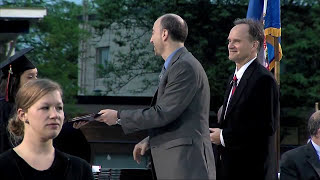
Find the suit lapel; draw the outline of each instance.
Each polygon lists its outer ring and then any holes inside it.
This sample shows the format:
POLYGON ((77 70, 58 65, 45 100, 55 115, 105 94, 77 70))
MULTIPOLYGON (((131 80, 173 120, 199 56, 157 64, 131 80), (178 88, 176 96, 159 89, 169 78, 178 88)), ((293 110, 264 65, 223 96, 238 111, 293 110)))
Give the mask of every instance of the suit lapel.
POLYGON ((172 58, 170 63, 167 68, 168 69, 177 61, 182 54, 187 53, 188 53, 188 50, 184 47, 182 47, 182 48, 178 50, 172 58))
POLYGON ((307 160, 311 165, 317 173, 320 178, 320 161, 316 151, 313 146, 311 142, 310 141, 307 145, 306 153, 307 155, 307 160))
POLYGON ((229 78, 228 82, 230 83, 227 85, 227 90, 225 92, 224 99, 223 108, 220 118, 222 121, 219 122, 222 123, 224 119, 224 116, 228 100, 229 95, 232 87, 232 83, 231 81, 233 76, 232 74, 229 78))
POLYGON ((167 80, 167 76, 170 68, 180 57, 183 54, 188 53, 188 50, 184 47, 182 47, 182 48, 178 50, 172 58, 171 61, 166 70, 163 74, 158 86, 157 90, 153 97, 151 104, 151 106, 155 105, 159 97, 159 94, 160 96, 162 91, 163 93, 163 90, 162 90, 166 84, 162 82, 167 80), (161 85, 162 87, 159 86, 161 85), (160 92, 160 94, 158 93, 160 92), (160 91, 159 90, 160 88, 160 91))
POLYGON ((248 67, 244 73, 234 93, 232 98, 230 100, 227 111, 226 116, 231 112, 234 106, 235 105, 236 105, 241 96, 241 95, 246 87, 249 80, 256 68, 258 62, 255 59, 248 67))
POLYGON ((163 74, 161 79, 159 83, 160 86, 161 82, 167 79, 166 77, 168 73, 171 66, 179 59, 181 55, 188 52, 188 50, 184 47, 182 47, 182 48, 178 50, 172 58, 171 61, 166 70, 163 74))

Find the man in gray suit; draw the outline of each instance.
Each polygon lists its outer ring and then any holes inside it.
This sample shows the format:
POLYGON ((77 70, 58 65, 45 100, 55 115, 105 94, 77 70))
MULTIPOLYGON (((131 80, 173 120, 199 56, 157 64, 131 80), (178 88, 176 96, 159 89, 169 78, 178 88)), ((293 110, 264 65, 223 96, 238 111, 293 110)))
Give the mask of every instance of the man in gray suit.
POLYGON ((150 41, 153 44, 155 55, 161 56, 165 61, 163 70, 160 75, 160 82, 157 90, 155 94, 150 108, 134 110, 124 110, 118 111, 107 109, 100 111, 101 116, 96 119, 109 125, 120 124, 125 134, 143 130, 149 130, 149 136, 136 145, 133 152, 134 159, 139 163, 141 156, 150 148, 157 179, 215 179, 216 177, 214 157, 212 151, 209 133, 209 109, 210 93, 208 81, 206 74, 203 68, 196 58, 184 47, 184 43, 187 37, 188 31, 187 23, 179 16, 174 14, 165 14, 157 19, 154 24, 150 41))

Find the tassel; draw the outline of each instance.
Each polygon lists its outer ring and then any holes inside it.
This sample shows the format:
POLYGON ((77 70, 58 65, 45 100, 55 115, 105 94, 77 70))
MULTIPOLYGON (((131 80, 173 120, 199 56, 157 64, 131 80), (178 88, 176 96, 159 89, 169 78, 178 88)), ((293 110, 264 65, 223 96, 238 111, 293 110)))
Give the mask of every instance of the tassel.
POLYGON ((8 73, 8 77, 6 89, 6 92, 5 99, 7 103, 9 100, 9 90, 10 76, 12 73, 12 68, 10 64, 9 72, 8 73))

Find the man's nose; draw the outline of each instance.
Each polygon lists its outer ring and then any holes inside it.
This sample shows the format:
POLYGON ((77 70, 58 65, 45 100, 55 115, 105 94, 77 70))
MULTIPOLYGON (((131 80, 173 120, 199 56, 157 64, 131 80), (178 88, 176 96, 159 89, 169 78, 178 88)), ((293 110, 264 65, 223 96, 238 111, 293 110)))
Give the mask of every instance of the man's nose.
POLYGON ((228 44, 228 49, 235 47, 234 46, 234 44, 230 42, 228 44))

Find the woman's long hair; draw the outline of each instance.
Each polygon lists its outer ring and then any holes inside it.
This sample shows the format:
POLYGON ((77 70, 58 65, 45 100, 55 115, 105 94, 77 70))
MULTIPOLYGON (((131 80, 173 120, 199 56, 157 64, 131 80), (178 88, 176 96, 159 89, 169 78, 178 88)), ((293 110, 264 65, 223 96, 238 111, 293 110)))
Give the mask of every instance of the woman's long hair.
POLYGON ((15 109, 15 113, 13 117, 9 119, 8 128, 9 134, 10 132, 10 137, 11 143, 15 146, 21 143, 22 140, 24 136, 24 122, 20 120, 17 114, 18 109, 21 109, 27 112, 29 108, 44 96, 54 91, 58 90, 62 97, 62 90, 60 86, 60 85, 53 81, 46 79, 35 79, 37 80, 32 80, 23 85, 18 91, 16 95, 15 102, 16 102, 15 109))

